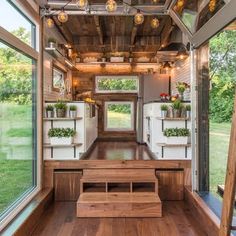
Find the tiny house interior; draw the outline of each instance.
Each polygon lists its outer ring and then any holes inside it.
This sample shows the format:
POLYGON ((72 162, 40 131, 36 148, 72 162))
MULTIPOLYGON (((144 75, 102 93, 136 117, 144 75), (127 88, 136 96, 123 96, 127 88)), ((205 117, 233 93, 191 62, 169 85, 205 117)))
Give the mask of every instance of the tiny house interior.
MULTIPOLYGON (((210 117, 212 110, 210 91, 214 85, 214 76, 226 60, 230 64, 235 76, 235 49, 233 43, 215 57, 222 65, 214 64, 213 52, 218 49, 210 40, 221 32, 229 32, 235 37, 235 16, 236 2, 232 0, 202 0, 198 1, 174 0, 68 0, 3 0, 0 4, 0 126, 0 177, 0 235, 66 235, 100 235, 104 236, 135 235, 165 236, 198 235, 226 236, 234 233, 234 209, 236 168, 235 131, 236 119, 232 105, 228 127, 232 125, 231 134, 211 130, 210 117), (225 182, 217 182, 218 193, 211 185, 212 171, 210 163, 215 160, 211 158, 212 143, 211 134, 223 137, 216 147, 227 137, 230 144, 223 150, 225 170, 228 156, 227 170, 220 175, 226 176, 225 182), (216 68, 213 72, 212 65, 216 68)), ((234 97, 227 95, 229 104, 233 104, 234 97)), ((234 82, 224 90, 233 90, 234 82)))

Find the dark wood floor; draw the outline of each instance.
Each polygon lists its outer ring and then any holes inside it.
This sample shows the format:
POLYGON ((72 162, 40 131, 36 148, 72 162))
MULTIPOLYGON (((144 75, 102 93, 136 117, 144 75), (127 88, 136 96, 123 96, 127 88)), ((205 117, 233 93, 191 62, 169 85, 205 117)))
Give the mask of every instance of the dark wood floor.
POLYGON ((107 142, 98 141, 100 142, 96 142, 94 147, 92 150, 84 159, 88 160, 153 160, 153 158, 150 154, 146 145, 140 145, 135 142, 107 142))
POLYGON ((202 236, 207 235, 202 230, 196 219, 191 214, 182 201, 176 202, 171 201, 163 203, 163 218, 95 218, 93 219, 89 218, 80 219, 75 217, 75 203, 71 202, 58 202, 53 204, 45 213, 45 214, 40 221, 38 227, 34 230, 33 236, 202 236))

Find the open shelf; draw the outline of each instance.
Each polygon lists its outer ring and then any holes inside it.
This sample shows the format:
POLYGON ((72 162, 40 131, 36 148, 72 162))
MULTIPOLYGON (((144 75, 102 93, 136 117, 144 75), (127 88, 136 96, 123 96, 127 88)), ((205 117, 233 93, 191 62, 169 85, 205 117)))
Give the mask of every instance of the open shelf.
POLYGON ((72 143, 74 144, 66 145, 58 145, 44 144, 44 147, 47 148, 55 148, 70 147, 76 147, 84 145, 81 143, 72 143))
POLYGON ((130 183, 108 183, 108 192, 130 192, 131 190, 130 183))
POLYGON ((177 118, 165 117, 167 118, 159 117, 155 117, 159 120, 174 121, 190 121, 190 118, 182 117, 177 118))
POLYGON ((83 192, 104 192, 105 194, 106 190, 106 183, 83 183, 83 192))
POLYGON ((191 147, 191 144, 173 144, 161 143, 157 143, 158 146, 165 147, 191 147))
POLYGON ((132 183, 132 192, 155 192, 155 183, 132 183))
POLYGON ((43 118, 44 121, 68 121, 81 120, 84 118, 80 117, 76 117, 74 118, 66 117, 64 118, 43 118))

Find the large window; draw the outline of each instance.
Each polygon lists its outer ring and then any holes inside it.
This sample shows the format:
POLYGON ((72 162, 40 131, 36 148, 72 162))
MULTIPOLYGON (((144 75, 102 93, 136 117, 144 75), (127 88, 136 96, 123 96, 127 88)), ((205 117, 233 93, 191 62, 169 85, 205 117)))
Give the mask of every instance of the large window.
POLYGON ((98 93, 137 93, 139 88, 139 84, 138 77, 136 76, 96 76, 96 86, 95 91, 98 93))
POLYGON ((1 0, 0 3, 0 7, 1 11, 0 16, 0 26, 2 27, 17 37, 25 43, 34 48, 36 47, 35 38, 35 29, 36 29, 35 25, 12 4, 7 0, 1 0))
POLYGON ((134 109, 133 102, 123 102, 119 101, 121 102, 105 102, 105 130, 108 131, 130 131, 134 130, 134 109))
POLYGON ((32 45, 36 44, 35 38, 31 37, 31 29, 36 27, 24 17, 16 7, 4 0, 0 4, 0 229, 27 203, 38 190, 37 159, 37 107, 36 94, 37 96, 36 86, 38 54, 35 50, 33 51, 18 43, 18 39, 22 40, 25 44, 32 45), (4 27, 9 32, 3 32, 2 27, 4 27))

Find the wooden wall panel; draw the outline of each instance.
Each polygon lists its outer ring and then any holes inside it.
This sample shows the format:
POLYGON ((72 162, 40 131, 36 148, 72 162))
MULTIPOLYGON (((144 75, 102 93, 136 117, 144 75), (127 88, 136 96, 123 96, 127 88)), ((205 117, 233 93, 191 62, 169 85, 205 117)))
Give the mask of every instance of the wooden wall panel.
POLYGON ((159 190, 159 195, 161 200, 183 200, 184 198, 184 171, 182 170, 159 170, 155 172, 158 178, 159 190))
POLYGON ((82 171, 75 171, 71 170, 73 171, 58 171, 54 172, 54 193, 55 201, 77 201, 79 197, 80 193, 80 180, 82 176, 82 171))

